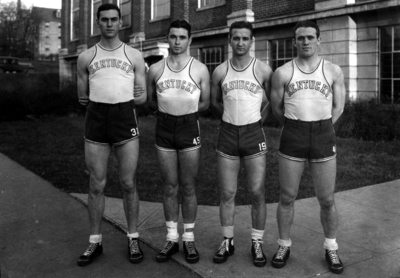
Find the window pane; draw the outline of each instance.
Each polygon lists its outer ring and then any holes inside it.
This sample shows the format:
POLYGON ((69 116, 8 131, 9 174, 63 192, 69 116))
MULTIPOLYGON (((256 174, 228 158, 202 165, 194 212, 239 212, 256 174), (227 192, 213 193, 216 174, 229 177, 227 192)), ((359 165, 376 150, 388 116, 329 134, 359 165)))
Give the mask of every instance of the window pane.
POLYGON ((270 42, 271 50, 271 58, 272 60, 276 60, 278 58, 277 55, 277 41, 272 41, 270 42))
POLYGON ((170 0, 154 0, 154 18, 170 16, 170 0))
POLYGON ((382 78, 392 78, 392 54, 381 54, 380 57, 380 69, 381 67, 380 76, 382 78))
POLYGON ((291 39, 287 39, 286 41, 285 39, 285 56, 284 56, 285 58, 292 57, 293 53, 293 44, 291 39))
POLYGON ((381 103, 386 104, 391 104, 391 90, 392 92, 391 83, 393 81, 389 80, 381 80, 380 85, 380 93, 381 103))
POLYGON ((283 58, 284 58, 284 41, 280 40, 279 42, 278 40, 278 59, 283 58))
POLYGON ((394 80, 393 83, 394 83, 393 86, 394 87, 393 90, 393 103, 396 104, 400 104, 400 80, 394 80))
POLYGON ((390 27, 383 27, 385 28, 381 28, 381 52, 391 52, 392 50, 392 28, 390 27))
POLYGON ((393 78, 400 78, 400 53, 393 53, 393 78))
POLYGON ((394 51, 399 51, 400 49, 400 26, 395 26, 394 28, 393 26, 394 32, 393 32, 394 34, 394 51))
POLYGON ((79 8, 79 0, 73 0, 72 3, 72 9, 79 8))

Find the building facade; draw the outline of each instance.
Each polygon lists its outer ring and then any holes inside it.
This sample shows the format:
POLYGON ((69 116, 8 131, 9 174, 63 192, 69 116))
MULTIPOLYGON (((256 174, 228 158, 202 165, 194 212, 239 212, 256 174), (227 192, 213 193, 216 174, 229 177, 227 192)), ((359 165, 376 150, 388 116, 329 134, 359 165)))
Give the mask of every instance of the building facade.
POLYGON ((60 76, 61 82, 76 80, 76 64, 78 55, 98 42, 100 38, 95 22, 97 7, 103 3, 116 3, 122 10, 123 26, 120 35, 121 40, 141 51, 147 64, 150 65, 168 55, 168 47, 165 36, 170 23, 176 19, 185 19, 191 23, 193 40, 190 49, 190 54, 207 65, 211 75, 216 66, 231 57, 231 50, 228 44, 229 27, 232 22, 239 20, 246 20, 253 23, 255 39, 252 51, 253 55, 271 66, 273 70, 296 56, 296 50, 293 46, 293 27, 299 20, 312 20, 319 24, 321 31, 320 56, 341 66, 344 73, 348 100, 375 99, 384 104, 400 104, 400 0, 84 0, 62 0, 62 28, 60 58, 60 76))
POLYGON ((34 49, 33 51, 35 60, 54 60, 58 59, 58 55, 61 48, 61 10, 38 7, 33 7, 31 13, 31 20, 33 24, 31 26, 31 32, 32 40, 34 43, 34 49))

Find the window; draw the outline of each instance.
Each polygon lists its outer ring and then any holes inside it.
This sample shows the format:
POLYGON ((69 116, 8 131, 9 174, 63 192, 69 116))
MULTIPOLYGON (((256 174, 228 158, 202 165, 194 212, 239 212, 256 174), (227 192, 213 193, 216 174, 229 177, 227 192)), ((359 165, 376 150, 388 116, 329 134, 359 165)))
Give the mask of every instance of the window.
POLYGON ((203 62, 207 67, 211 76, 217 66, 221 64, 224 60, 223 53, 223 47, 212 47, 210 48, 204 48, 200 50, 201 54, 201 62, 203 62))
POLYGON ((61 10, 57 10, 56 13, 56 18, 61 18, 61 10))
POLYGON ((72 0, 71 11, 71 40, 74 40, 79 38, 79 0, 72 0))
POLYGON ((170 0, 151 0, 151 7, 152 11, 151 14, 151 19, 156 19, 169 17, 170 15, 170 0))
POLYGON ((97 16, 97 12, 98 8, 102 3, 102 0, 92 0, 92 7, 91 30, 91 35, 96 35, 100 34, 100 31, 96 23, 97 16))
POLYGON ((225 0, 198 0, 198 8, 200 8, 208 6, 214 6, 216 5, 225 3, 225 0))
POLYGON ((389 26, 380 29, 380 91, 379 89, 380 97, 380 102, 384 104, 400 104, 400 26, 389 26))
POLYGON ((275 40, 269 41, 269 57, 268 62, 274 72, 276 69, 297 56, 297 49, 294 47, 292 38, 285 39, 275 40))
POLYGON ((131 0, 118 0, 118 6, 120 7, 122 20, 123 22, 122 27, 130 27, 131 25, 131 0))

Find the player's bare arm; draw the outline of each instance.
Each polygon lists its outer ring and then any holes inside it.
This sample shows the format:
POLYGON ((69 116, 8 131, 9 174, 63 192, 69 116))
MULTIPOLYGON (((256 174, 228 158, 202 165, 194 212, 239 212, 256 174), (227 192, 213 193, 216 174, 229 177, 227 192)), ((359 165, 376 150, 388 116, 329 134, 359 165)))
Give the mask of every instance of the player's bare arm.
POLYGON ((271 84, 271 104, 273 113, 276 119, 283 125, 285 120, 284 115, 284 94, 285 88, 289 81, 290 81, 291 75, 293 71, 293 67, 291 62, 289 62, 277 69, 273 74, 271 84))
POLYGON ((90 48, 79 55, 77 62, 77 72, 78 76, 77 81, 78 93, 79 103, 85 106, 88 105, 89 99, 89 74, 88 69, 87 67, 94 54, 94 49, 90 48))
POLYGON ((152 111, 157 111, 158 109, 157 101, 156 86, 156 81, 160 76, 162 72, 162 69, 164 61, 162 60, 150 66, 147 76, 147 102, 149 106, 152 111))
POLYGON ((342 71, 340 67, 330 62, 326 61, 325 66, 325 71, 327 74, 327 78, 332 80, 333 99, 332 108, 332 122, 335 123, 339 118, 343 112, 345 103, 346 91, 344 81, 344 76, 342 71))
POLYGON ((145 90, 146 86, 145 64, 141 52, 131 47, 127 47, 127 54, 130 61, 132 61, 134 69, 135 76, 134 85, 135 85, 134 92, 134 100, 136 105, 139 105, 145 103, 147 99, 147 95, 145 90))
POLYGON ((193 78, 194 78, 196 82, 200 87, 201 92, 198 106, 198 110, 199 112, 208 109, 208 108, 210 104, 210 78, 208 70, 206 66, 202 63, 194 59, 192 67, 193 78))
POLYGON ((264 106, 261 112, 262 122, 263 124, 271 115, 272 117, 272 109, 270 101, 271 85, 272 74, 273 74, 272 70, 269 65, 263 62, 259 61, 257 61, 256 68, 255 67, 256 75, 257 77, 262 84, 265 90, 265 94, 268 101, 267 105, 264 106))
POLYGON ((211 92, 211 104, 213 112, 218 118, 222 118, 223 113, 224 109, 222 101, 222 96, 221 85, 222 79, 226 73, 227 69, 227 63, 224 63, 220 65, 214 70, 212 77, 211 92))

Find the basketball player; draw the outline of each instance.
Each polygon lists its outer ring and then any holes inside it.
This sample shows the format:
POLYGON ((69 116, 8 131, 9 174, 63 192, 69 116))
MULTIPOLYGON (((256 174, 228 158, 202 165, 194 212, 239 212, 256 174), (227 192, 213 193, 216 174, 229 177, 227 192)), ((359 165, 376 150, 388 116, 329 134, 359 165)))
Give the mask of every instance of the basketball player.
POLYGON ((167 40, 170 50, 170 56, 151 66, 148 73, 148 98, 150 105, 158 108, 156 128, 156 153, 164 188, 163 205, 167 229, 166 243, 161 251, 156 257, 156 262, 165 262, 175 253, 179 250, 178 218, 179 214, 178 193, 180 188, 182 195, 182 212, 184 227, 184 232, 182 236, 183 246, 187 262, 194 263, 199 262, 199 254, 195 247, 193 231, 197 212, 197 201, 195 191, 196 176, 198 172, 201 142, 198 118, 198 112, 208 108, 210 95, 209 74, 206 66, 187 54, 187 49, 191 43, 191 26, 186 20, 177 20, 171 23, 167 35, 167 40))
POLYGON ((221 193, 220 212, 220 219, 222 227, 222 234, 224 239, 213 259, 215 263, 224 263, 228 257, 234 253, 234 231, 235 197, 237 189, 237 181, 242 161, 247 174, 247 181, 252 203, 251 215, 252 219, 252 230, 251 234, 252 240, 251 250, 254 265, 260 267, 266 265, 266 258, 262 249, 262 241, 266 219, 265 192, 266 157, 267 149, 266 142, 261 120, 268 117, 272 112, 268 104, 261 114, 261 106, 264 94, 269 98, 270 83, 272 71, 269 66, 251 56, 249 51, 253 43, 253 28, 250 22, 240 21, 233 23, 230 27, 230 41, 233 57, 216 68, 212 77, 211 102, 216 115, 223 116, 219 131, 217 146, 217 161, 218 175, 221 193))
POLYGON ((272 266, 278 268, 284 267, 289 256, 291 247, 290 232, 294 214, 294 203, 298 192, 300 180, 307 160, 309 164, 317 197, 321 208, 320 215, 325 237, 325 256, 331 271, 338 274, 342 272, 344 268, 337 251, 338 247, 336 240, 338 221, 334 198, 336 170, 336 156, 335 133, 333 126, 343 112, 345 100, 345 90, 343 73, 339 66, 325 60, 318 55, 318 49, 321 39, 318 25, 309 21, 298 22, 294 29, 294 45, 297 49, 298 56, 275 71, 272 81, 271 102, 274 114, 283 126, 280 142, 279 157, 280 198, 277 215, 280 239, 278 240, 279 248, 272 261, 272 266))
POLYGON ((78 94, 80 103, 87 106, 85 125, 85 157, 90 176, 88 204, 90 223, 90 229, 89 248, 78 258, 78 266, 84 266, 90 264, 103 250, 101 230, 101 225, 105 202, 104 191, 106 184, 107 167, 112 147, 114 147, 116 156, 118 160, 118 172, 123 194, 123 202, 128 225, 128 242, 129 260, 133 263, 139 263, 144 258, 139 245, 137 228, 139 204, 135 178, 139 149, 139 133, 134 105, 146 102, 147 94, 141 94, 139 98, 134 98, 134 84, 145 88, 145 66, 141 53, 121 42, 118 36, 118 32, 122 25, 121 14, 118 6, 111 4, 103 4, 98 8, 96 21, 101 33, 101 40, 96 45, 80 54, 78 58, 78 94))

